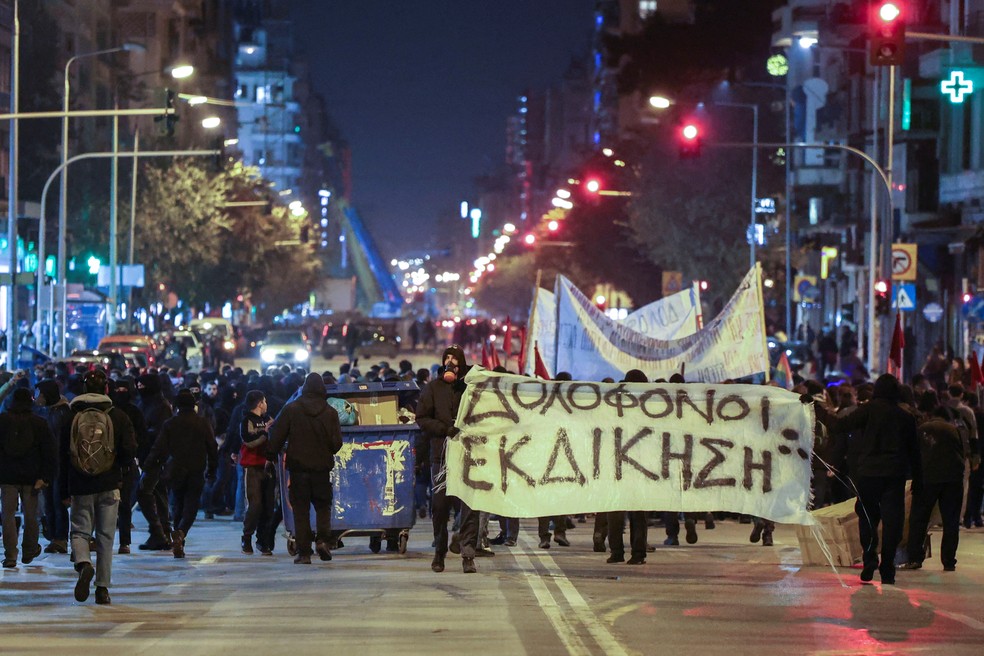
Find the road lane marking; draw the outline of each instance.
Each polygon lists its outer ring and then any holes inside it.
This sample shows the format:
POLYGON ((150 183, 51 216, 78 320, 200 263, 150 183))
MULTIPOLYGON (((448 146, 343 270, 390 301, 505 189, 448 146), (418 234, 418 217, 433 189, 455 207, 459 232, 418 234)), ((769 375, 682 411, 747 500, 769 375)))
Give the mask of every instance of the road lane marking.
POLYGON ((979 631, 984 631, 984 623, 963 614, 940 610, 936 610, 936 613, 943 616, 963 624, 979 631))
POLYGON ((616 608, 602 615, 602 620, 608 624, 613 626, 623 615, 633 612, 644 605, 643 603, 631 603, 616 608))
POLYGON ((129 622, 118 625, 108 631, 104 635, 105 638, 119 638, 127 635, 141 626, 145 623, 139 620, 138 622, 129 622))
POLYGON ((561 608, 535 569, 527 554, 519 548, 515 548, 510 551, 522 569, 525 578, 544 613, 569 654, 576 656, 588 656, 590 652, 567 620, 561 608))
POLYGON ((587 603, 548 552, 542 550, 534 551, 533 543, 523 536, 521 540, 524 547, 533 553, 551 576, 555 584, 565 598, 580 622, 588 631, 607 656, 628 656, 626 651, 612 634, 602 623, 593 612, 587 603))

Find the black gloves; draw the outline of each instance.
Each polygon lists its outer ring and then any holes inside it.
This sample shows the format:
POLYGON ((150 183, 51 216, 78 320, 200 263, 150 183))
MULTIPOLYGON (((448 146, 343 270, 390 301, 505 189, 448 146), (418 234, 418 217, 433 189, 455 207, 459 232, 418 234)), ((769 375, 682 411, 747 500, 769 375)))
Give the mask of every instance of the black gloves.
POLYGON ((804 404, 811 404, 815 402, 815 398, 809 394, 802 394, 799 398, 800 402, 804 404))

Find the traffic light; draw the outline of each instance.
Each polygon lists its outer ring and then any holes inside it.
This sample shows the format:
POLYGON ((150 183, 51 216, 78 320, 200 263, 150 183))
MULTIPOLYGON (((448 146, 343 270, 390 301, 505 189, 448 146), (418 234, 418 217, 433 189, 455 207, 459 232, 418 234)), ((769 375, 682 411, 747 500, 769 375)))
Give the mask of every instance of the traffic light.
POLYGON ((530 247, 534 246, 536 242, 536 236, 532 233, 527 233, 523 238, 523 243, 530 247))
POLYGON ((165 88, 163 94, 163 101, 165 112, 163 115, 154 118, 155 123, 159 124, 159 131, 162 136, 173 136, 175 123, 180 119, 176 113, 166 113, 170 110, 175 110, 175 101, 177 96, 175 91, 165 88))
POLYGON ((585 179, 583 186, 585 191, 590 194, 597 195, 600 191, 602 187, 602 183, 599 177, 589 177, 585 179))
POLYGON ((701 145, 701 130, 697 123, 691 121, 685 123, 680 127, 678 136, 679 158, 684 159, 699 158, 701 145))
POLYGON ((902 5, 896 1, 875 0, 871 3, 869 21, 869 45, 870 63, 874 66, 889 66, 902 65, 904 58, 905 34, 906 28, 902 5))
POLYGON ((891 282, 885 279, 881 279, 875 282, 875 313, 878 315, 886 315, 890 313, 891 307, 891 282))

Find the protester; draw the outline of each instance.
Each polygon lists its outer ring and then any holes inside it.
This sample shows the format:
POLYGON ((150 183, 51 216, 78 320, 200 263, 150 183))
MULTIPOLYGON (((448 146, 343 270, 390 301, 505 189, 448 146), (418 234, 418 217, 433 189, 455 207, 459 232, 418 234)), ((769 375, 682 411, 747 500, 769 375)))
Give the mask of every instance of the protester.
MULTIPOLYGON (((432 485, 432 513, 435 553, 431 567, 433 572, 443 572, 445 567, 445 557, 449 548, 448 529, 447 525, 454 500, 446 495, 445 451, 448 438, 458 433, 454 423, 465 386, 463 379, 469 368, 461 346, 453 345, 443 351, 440 375, 424 388, 417 406, 416 420, 421 429, 421 435, 417 445, 417 453, 429 457, 432 485)), ((477 571, 474 562, 478 536, 478 513, 472 511, 465 503, 460 502, 460 546, 463 573, 473 573, 477 571)))
POLYGON ((131 423, 125 413, 112 405, 111 399, 106 395, 108 382, 105 373, 98 369, 87 373, 83 380, 83 392, 70 402, 74 420, 62 432, 60 450, 63 463, 61 492, 64 501, 71 508, 71 541, 78 578, 74 592, 76 601, 83 602, 89 598, 91 581, 95 578, 97 604, 111 604, 109 589, 111 582, 113 548, 124 469, 135 455, 137 447, 131 423), (91 560, 90 539, 94 530, 96 537, 97 566, 94 570, 91 560))
POLYGON ((145 441, 138 444, 137 456, 142 472, 138 486, 137 499, 148 526, 149 539, 140 545, 139 550, 166 550, 171 548, 171 524, 166 483, 162 479, 161 467, 147 467, 146 459, 164 424, 173 414, 172 406, 163 395, 160 376, 152 372, 141 376, 137 379, 140 407, 145 423, 145 441))
MULTIPOLYGON (((69 518, 67 508, 61 503, 60 477, 55 476, 49 485, 42 488, 43 502, 43 511, 49 543, 44 549, 45 553, 68 554, 69 518)), ((72 414, 67 401, 61 393, 58 383, 54 379, 47 378, 40 381, 36 386, 38 393, 37 401, 40 405, 37 413, 45 419, 53 436, 57 459, 57 440, 71 418, 72 414)), ((66 464, 59 461, 58 466, 59 472, 66 464)))
POLYGON ((266 450, 267 459, 275 460, 286 442, 286 467, 289 478, 289 497, 294 516, 296 553, 294 564, 311 564, 312 539, 319 556, 324 561, 332 560, 328 544, 333 493, 330 473, 334 466, 334 455, 340 450, 342 443, 341 428, 337 412, 326 402, 327 391, 321 375, 311 372, 306 378, 299 398, 287 404, 270 427, 270 437, 266 450), (310 510, 313 505, 316 515, 316 535, 312 536, 310 521, 310 510))
POLYGON ((273 516, 275 484, 274 475, 274 464, 266 459, 264 454, 268 440, 268 431, 273 421, 267 413, 267 400, 260 390, 253 390, 246 394, 246 412, 240 427, 241 446, 239 460, 245 471, 246 506, 241 543, 242 553, 253 554, 252 540, 253 534, 257 533, 257 549, 264 555, 272 555, 272 532, 267 529, 273 516))
MULTIPOLYGON (((614 511, 607 514, 608 543, 612 554, 605 562, 612 563, 625 562, 623 532, 626 514, 629 522, 631 556, 626 564, 637 565, 646 563, 648 525, 644 511, 614 511)), ((621 383, 648 383, 648 377, 641 371, 637 369, 627 371, 621 383)))
POLYGON ((41 552, 39 541, 38 503, 42 489, 49 487, 57 474, 58 460, 54 438, 46 421, 32 413, 33 398, 29 389, 19 388, 13 392, 9 409, 0 415, 0 503, 3 519, 4 568, 16 568, 18 530, 15 517, 19 501, 22 509, 24 534, 21 545, 21 562, 29 565, 41 552))

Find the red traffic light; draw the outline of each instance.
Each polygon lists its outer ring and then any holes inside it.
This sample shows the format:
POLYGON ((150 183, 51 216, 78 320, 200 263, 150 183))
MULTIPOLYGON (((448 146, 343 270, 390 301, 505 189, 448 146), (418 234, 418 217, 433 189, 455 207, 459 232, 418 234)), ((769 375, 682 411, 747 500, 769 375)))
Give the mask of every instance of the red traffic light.
POLYGON ((592 177, 585 180, 584 187, 586 191, 592 194, 597 194, 601 190, 602 186, 600 179, 592 177))
POLYGON ((701 130, 698 124, 692 121, 688 121, 680 126, 678 136, 678 141, 679 155, 681 159, 696 158, 700 156, 701 136, 701 130))
POLYGON ((870 63, 874 66, 890 66, 901 65, 904 61, 905 34, 906 28, 903 8, 900 3, 891 1, 873 3, 869 19, 869 49, 870 63))
POLYGON ((555 220, 552 220, 548 222, 547 226, 549 231, 552 232, 556 232, 559 228, 559 222, 555 220))
POLYGON ((525 244, 529 246, 533 246, 536 242, 536 238, 533 233, 529 233, 524 236, 523 240, 525 244))
POLYGON ((694 124, 688 124, 683 127, 681 131, 681 135, 684 139, 688 141, 692 141, 698 138, 699 134, 699 128, 694 124))
POLYGON ((892 22, 901 16, 901 10, 897 4, 893 2, 884 2, 878 9, 878 15, 879 19, 885 22, 892 22))
POLYGON ((877 280, 875 284, 875 292, 879 294, 887 294, 890 289, 890 284, 887 280, 881 279, 883 280, 877 280))

